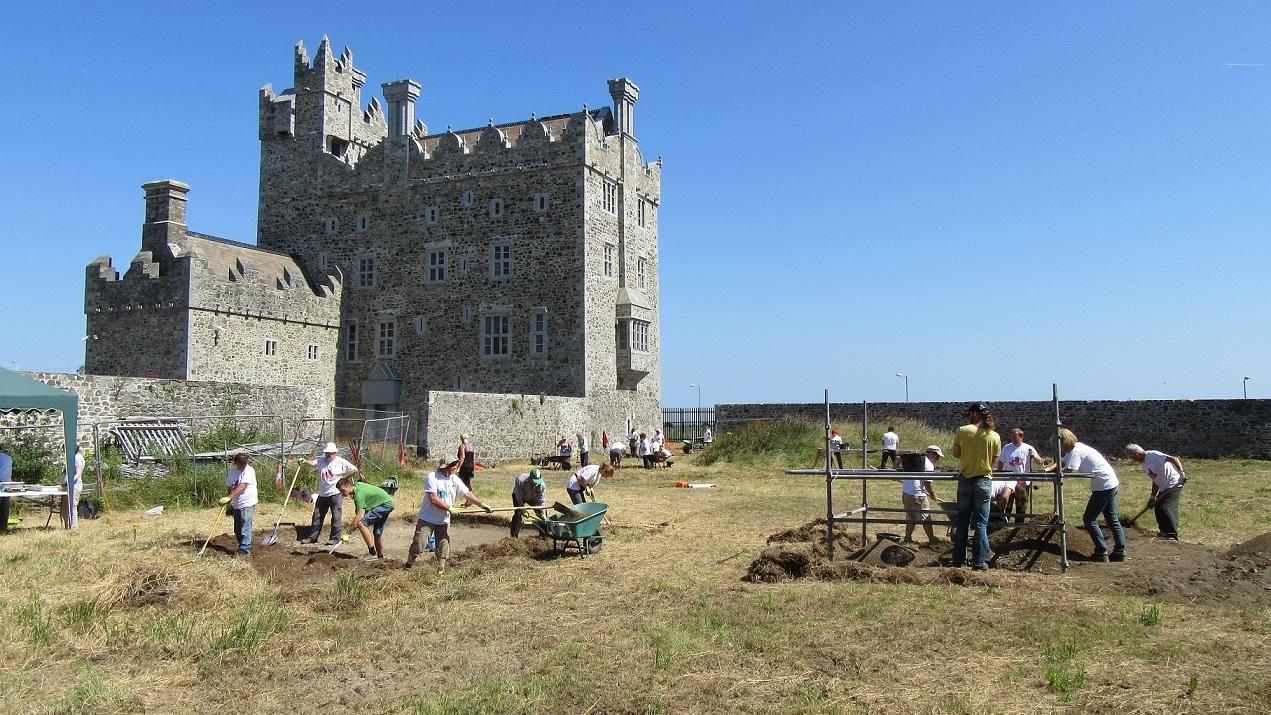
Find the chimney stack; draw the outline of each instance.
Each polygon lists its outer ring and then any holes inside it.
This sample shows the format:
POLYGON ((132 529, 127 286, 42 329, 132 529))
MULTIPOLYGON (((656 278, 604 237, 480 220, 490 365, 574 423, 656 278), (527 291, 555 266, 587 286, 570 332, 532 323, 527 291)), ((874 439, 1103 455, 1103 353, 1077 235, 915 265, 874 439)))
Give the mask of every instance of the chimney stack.
POLYGON ((639 87, 625 77, 608 80, 609 91, 613 101, 614 120, 619 134, 625 134, 634 138, 634 106, 639 97, 639 87))
POLYGON ((414 124, 414 105, 420 95, 421 85, 409 79, 405 79, 382 84, 382 89, 388 104, 387 119, 389 137, 407 136, 414 124))

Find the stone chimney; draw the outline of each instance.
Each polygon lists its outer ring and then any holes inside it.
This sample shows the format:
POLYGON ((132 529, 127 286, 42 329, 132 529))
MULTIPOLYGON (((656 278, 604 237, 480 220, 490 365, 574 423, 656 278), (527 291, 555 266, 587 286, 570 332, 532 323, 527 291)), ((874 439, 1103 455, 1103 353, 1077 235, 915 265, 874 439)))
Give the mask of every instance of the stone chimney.
POLYGON ((142 250, 151 252, 157 260, 171 255, 170 245, 184 246, 186 237, 186 214, 187 194, 190 189, 189 185, 173 179, 166 179, 145 183, 142 187, 145 191, 145 222, 142 233, 142 250))
POLYGON ((614 121, 619 134, 625 134, 634 138, 634 106, 639 97, 639 87, 626 78, 617 78, 608 81, 609 92, 613 100, 614 121))
POLYGON ((405 136, 410 132, 415 122, 414 117, 414 105, 420 95, 421 85, 409 79, 405 79, 382 84, 382 89, 388 104, 387 119, 389 137, 405 136))

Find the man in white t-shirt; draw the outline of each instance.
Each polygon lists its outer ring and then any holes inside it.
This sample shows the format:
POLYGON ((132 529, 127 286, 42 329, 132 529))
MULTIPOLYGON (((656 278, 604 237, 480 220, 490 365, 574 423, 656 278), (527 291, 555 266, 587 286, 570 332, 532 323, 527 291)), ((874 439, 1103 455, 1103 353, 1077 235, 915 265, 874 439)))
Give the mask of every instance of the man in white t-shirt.
MULTIPOLYGON (((912 535, 916 524, 921 523, 926 534, 929 546, 940 545, 940 540, 935 537, 931 522, 931 502, 937 500, 932 480, 919 478, 902 480, 902 500, 907 516, 904 538, 904 543, 913 543, 912 535)), ((925 471, 936 471, 936 463, 944 456, 940 446, 931 445, 926 448, 925 471)))
POLYGON ((613 466, 607 465, 590 465, 579 470, 572 475, 567 483, 567 492, 573 504, 583 503, 587 500, 586 496, 590 493, 594 501, 594 493, 590 492, 598 483, 602 476, 607 478, 613 476, 613 466))
POLYGON ((899 468, 898 453, 900 438, 895 431, 895 426, 889 426, 887 431, 882 436, 882 454, 879 469, 885 468, 890 460, 893 467, 899 468))
POLYGON ((1145 472, 1150 478, 1152 483, 1148 506, 1153 507, 1159 531, 1158 536, 1162 538, 1179 540, 1178 529, 1179 522, 1178 509, 1182 488, 1186 481, 1186 476, 1178 457, 1154 450, 1144 450, 1141 446, 1132 443, 1126 446, 1126 454, 1132 461, 1142 464, 1145 472))
POLYGON ((361 474, 355 465, 339 456, 337 444, 333 443, 326 443, 322 456, 307 463, 317 471, 317 485, 318 489, 310 526, 306 540, 312 544, 318 542, 322 525, 328 511, 331 515, 330 538, 327 545, 333 545, 339 542, 343 531, 342 516, 343 496, 335 485, 345 476, 357 476, 361 474))
POLYGON ((579 464, 581 468, 589 465, 589 441, 586 435, 581 431, 575 433, 579 454, 579 464))
POLYGON ((424 551, 430 536, 435 540, 435 557, 438 564, 438 574, 444 574, 448 559, 450 543, 449 530, 451 516, 460 513, 459 500, 463 499, 466 503, 481 506, 488 514, 491 510, 453 474, 460 462, 453 461, 428 474, 424 481, 424 495, 417 516, 416 527, 404 568, 412 568, 419 554, 424 551))
POLYGON ((842 456, 841 451, 843 447, 843 439, 837 429, 831 429, 830 445, 834 460, 836 464, 836 468, 843 469, 842 456))
MULTIPOLYGON (((1017 426, 1010 431, 1010 443, 1005 445, 995 464, 995 469, 1018 474, 1028 473, 1044 467, 1044 460, 1035 448, 1024 441, 1024 431, 1017 426)), ((1018 480, 1012 489, 1012 495, 1003 511, 1009 512, 1013 509, 1016 515, 1015 519, 1017 523, 1022 523, 1028 510, 1032 488, 1031 480, 1018 480)))
POLYGON ((249 463, 248 454, 238 453, 233 458, 232 466, 228 470, 226 480, 227 496, 230 500, 228 507, 233 515, 235 532, 238 545, 237 554, 250 556, 254 515, 258 499, 257 481, 255 472, 249 463))
MULTIPOLYGON (((1124 561, 1126 557, 1126 542, 1123 528, 1120 522, 1118 504, 1119 480, 1114 469, 1097 450, 1081 442, 1071 430, 1064 428, 1060 431, 1061 452, 1064 457, 1064 468, 1091 474, 1091 495, 1081 520, 1089 533, 1094 546, 1093 561, 1124 561), (1102 513, 1114 538, 1114 549, 1110 555, 1106 549, 1106 541, 1097 520, 1102 513)), ((1056 469, 1058 464, 1050 468, 1056 469)))
POLYGON ((621 441, 616 441, 610 444, 609 453, 610 465, 616 468, 621 467, 622 460, 627 451, 627 445, 621 441))

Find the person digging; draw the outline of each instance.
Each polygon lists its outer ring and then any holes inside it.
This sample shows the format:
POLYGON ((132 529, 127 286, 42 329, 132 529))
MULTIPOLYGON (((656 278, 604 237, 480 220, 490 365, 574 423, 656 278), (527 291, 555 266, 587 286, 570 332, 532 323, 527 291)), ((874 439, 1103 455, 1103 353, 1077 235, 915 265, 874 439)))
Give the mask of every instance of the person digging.
POLYGON ((346 476, 337 481, 337 488, 344 498, 352 497, 356 510, 351 528, 355 529, 361 533, 370 553, 363 558, 367 560, 384 559, 383 532, 388 519, 395 506, 391 496, 379 486, 365 482, 355 481, 352 477, 346 476))
POLYGON ((330 537, 326 545, 334 545, 340 542, 342 523, 342 504, 343 496, 336 486, 340 479, 347 477, 358 477, 361 473, 355 465, 339 456, 337 445, 332 442, 325 445, 322 457, 312 460, 303 460, 316 470, 318 491, 312 515, 310 528, 300 543, 316 544, 319 540, 322 524, 328 512, 330 513, 330 537))
POLYGON ((429 535, 435 539, 435 556, 438 566, 438 575, 444 575, 449 555, 449 528, 451 517, 459 513, 459 500, 464 499, 466 503, 479 505, 487 514, 493 510, 470 491, 460 478, 454 476, 454 471, 460 462, 455 461, 443 465, 426 476, 424 483, 424 495, 417 517, 415 530, 404 567, 410 569, 420 553, 424 551, 429 535))
MULTIPOLYGON (((930 509, 931 503, 939 501, 934 489, 933 480, 921 479, 907 479, 902 482, 902 501, 907 517, 903 544, 914 544, 912 536, 916 524, 921 523, 925 532, 929 546, 934 547, 943 544, 934 534, 930 509)), ((944 455, 938 444, 926 447, 924 471, 936 471, 936 464, 944 455)))
MULTIPOLYGON (((512 492, 513 507, 531 506, 545 507, 546 497, 545 482, 538 468, 533 468, 529 472, 518 475, 515 480, 512 492)), ((523 520, 523 509, 512 512, 510 534, 514 538, 518 538, 523 520)), ((546 508, 535 510, 540 520, 546 520, 546 508)))
POLYGON ((1145 472, 1151 480, 1151 493, 1146 508, 1153 508, 1158 527, 1158 538, 1179 540, 1178 530, 1179 522, 1178 510, 1181 492, 1186 481, 1186 475, 1178 457, 1155 450, 1146 450, 1137 444, 1131 443, 1125 447, 1127 456, 1134 462, 1142 465, 1145 472))

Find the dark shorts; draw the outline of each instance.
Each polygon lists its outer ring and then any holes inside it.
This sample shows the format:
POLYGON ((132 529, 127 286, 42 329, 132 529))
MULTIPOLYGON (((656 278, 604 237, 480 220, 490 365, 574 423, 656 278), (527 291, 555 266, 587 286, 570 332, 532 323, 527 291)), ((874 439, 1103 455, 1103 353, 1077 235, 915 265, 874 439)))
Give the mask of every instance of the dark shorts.
POLYGON ((366 527, 371 528, 375 535, 382 535, 384 530, 389 516, 394 508, 392 505, 385 504, 376 507, 366 512, 363 517, 362 522, 366 527))

